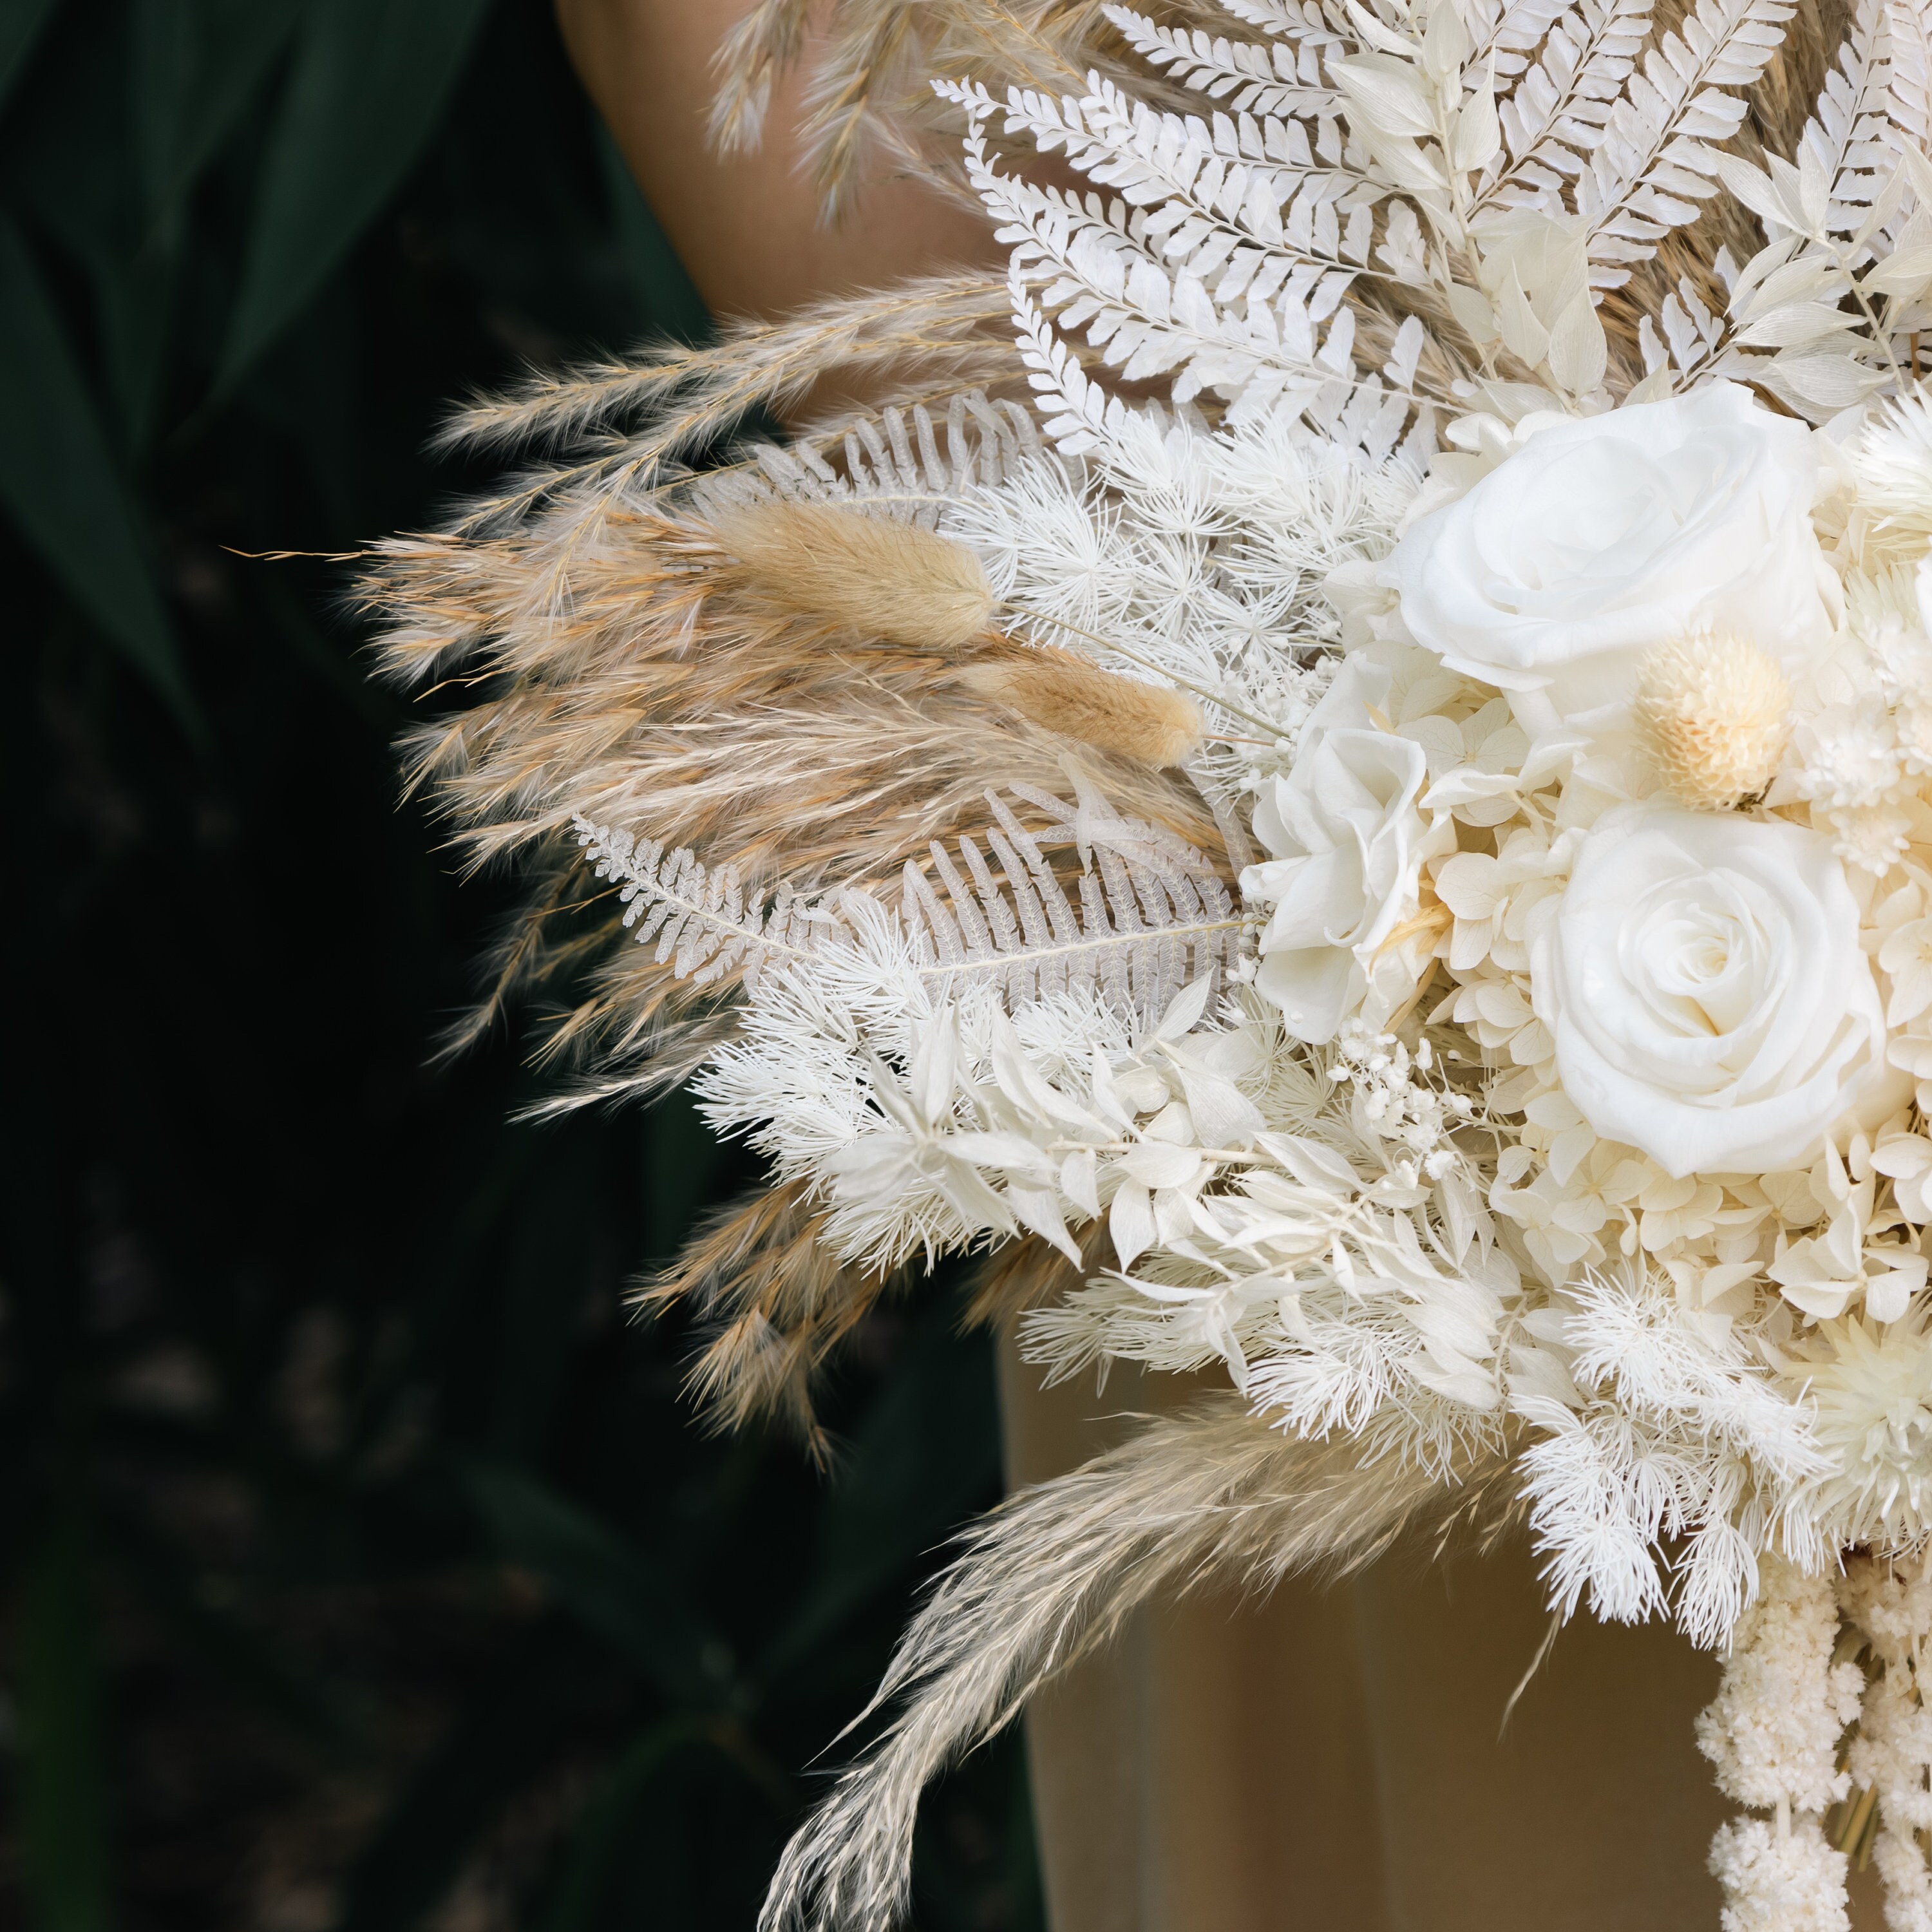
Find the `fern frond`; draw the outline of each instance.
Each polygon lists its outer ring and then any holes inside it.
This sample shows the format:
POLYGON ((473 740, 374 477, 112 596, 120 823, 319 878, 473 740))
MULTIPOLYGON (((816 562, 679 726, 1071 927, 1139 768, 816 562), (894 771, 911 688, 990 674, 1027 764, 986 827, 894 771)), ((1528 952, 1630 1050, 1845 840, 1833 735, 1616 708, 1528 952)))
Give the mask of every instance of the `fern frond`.
POLYGON ((1536 63, 1526 68, 1498 110, 1509 164, 1482 187, 1478 202, 1560 206, 1563 184, 1582 175, 1625 86, 1649 29, 1652 0, 1574 0, 1552 23, 1536 63))
POLYGON ((1680 278, 1676 289, 1666 295, 1654 320, 1647 315, 1640 320, 1639 346, 1646 376, 1667 369, 1671 370, 1672 388, 1724 373, 1731 344, 1731 330, 1725 316, 1713 314, 1688 276, 1680 278))
POLYGON ((572 824, 597 877, 618 880, 623 923, 643 945, 655 944, 655 960, 670 967, 674 977, 701 986, 734 974, 754 989, 760 969, 775 961, 794 965, 808 964, 817 931, 828 919, 782 884, 769 901, 747 898, 736 867, 706 867, 686 848, 668 852, 661 843, 592 824, 578 814, 572 824))
MULTIPOLYGON (((1893 92, 1885 7, 1880 0, 1862 0, 1835 67, 1828 70, 1814 113, 1799 139, 1800 172, 1814 171, 1830 183, 1824 227, 1828 234, 1852 235, 1859 229, 1890 176, 1894 156, 1890 108, 1893 92)), ((1870 254, 1869 245, 1852 259, 1856 263, 1870 254)))
POLYGON ((1493 73, 1498 82, 1516 79, 1528 68, 1531 57, 1558 19, 1573 10, 1576 0, 1473 0, 1468 9, 1468 22, 1474 44, 1466 64, 1473 73, 1493 73))
MULTIPOLYGON (((1276 407, 1298 412, 1333 386, 1346 394, 1358 382, 1352 357, 1356 315, 1340 304, 1340 276, 1328 275, 1318 264, 1297 264, 1272 302, 1248 294, 1220 309, 1199 280, 1184 270, 1171 275, 1148 242, 1146 218, 1118 200, 1108 206, 1002 174, 992 166, 977 124, 966 144, 969 173, 1012 250, 1012 276, 1024 283, 1045 282, 1041 307, 1061 310, 1062 328, 1084 327, 1088 341, 1126 381, 1168 375, 1177 404, 1206 391, 1228 400, 1229 421, 1240 422, 1276 407)), ((1023 340, 1021 351, 1040 388, 1035 357, 1023 340)))
POLYGON ((974 838, 961 837, 955 855, 936 841, 929 850, 933 880, 909 860, 902 874, 902 910, 925 976, 939 982, 942 998, 966 983, 994 983, 1012 1006, 1068 992, 1088 991, 1150 1024, 1184 986, 1233 961, 1246 921, 1234 909, 1221 881, 1200 854, 1153 826, 1078 808, 1028 787, 1015 791, 1049 818, 1047 832, 1030 833, 998 794, 988 794, 994 821, 984 836, 1004 880, 997 879, 974 838), (1078 874, 1077 908, 1041 849, 1042 836, 1079 845, 1094 862, 1078 874))
POLYGON ((1932 152, 1932 14, 1921 0, 1888 0, 1886 10, 1888 50, 1888 113, 1898 137, 1925 152, 1932 152))
POLYGON ((1109 5, 1105 13, 1132 48, 1151 65, 1235 112, 1304 118, 1336 113, 1338 96, 1322 76, 1318 44, 1312 35, 1300 36, 1299 46, 1279 39, 1269 44, 1228 40, 1199 28, 1165 26, 1124 7, 1109 5))
POLYGON ((1738 92, 1756 80, 1782 41, 1796 0, 1700 0, 1678 32, 1667 32, 1627 82, 1575 190, 1576 210, 1588 226, 1593 286, 1615 288, 1628 279, 1629 266, 1649 259, 1663 235, 1696 218, 1700 202, 1714 192, 1717 168, 1710 144, 1729 140, 1743 121, 1747 103, 1738 92))

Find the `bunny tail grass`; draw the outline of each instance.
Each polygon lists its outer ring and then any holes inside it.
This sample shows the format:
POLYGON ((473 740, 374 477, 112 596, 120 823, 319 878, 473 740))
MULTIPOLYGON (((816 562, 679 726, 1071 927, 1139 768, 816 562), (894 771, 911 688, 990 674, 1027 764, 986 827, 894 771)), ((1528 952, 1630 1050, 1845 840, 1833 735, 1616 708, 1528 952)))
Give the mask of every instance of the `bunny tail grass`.
POLYGON ((1060 1478, 1018 1494, 983 1520, 910 1628, 863 1719, 896 1697, 905 1701, 879 1744, 848 1772, 786 1848, 763 1906, 759 1932, 880 1932, 902 1917, 908 1901, 914 1827, 922 1788, 952 1762, 1005 1726, 1049 1678, 1115 1636, 1131 1612, 1156 1593, 1236 1578, 1262 1592, 1296 1571, 1353 1569, 1383 1552, 1414 1516, 1432 1504, 1468 1504, 1504 1464, 1492 1456, 1448 1486, 1394 1456, 1363 1464, 1360 1444, 1306 1442, 1283 1436, 1229 1396, 1150 1424, 1129 1443, 1060 1478))

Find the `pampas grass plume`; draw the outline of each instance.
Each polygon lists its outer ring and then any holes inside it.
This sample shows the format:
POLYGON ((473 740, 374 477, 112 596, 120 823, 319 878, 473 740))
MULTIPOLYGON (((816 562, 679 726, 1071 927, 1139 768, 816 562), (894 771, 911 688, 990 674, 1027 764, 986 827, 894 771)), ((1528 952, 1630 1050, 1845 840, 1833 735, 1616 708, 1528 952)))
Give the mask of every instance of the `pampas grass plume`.
POLYGON ((949 653, 963 647, 988 628, 996 602, 978 559, 967 548, 912 524, 818 502, 775 502, 730 508, 710 520, 719 543, 736 560, 736 585, 765 602, 857 633, 920 650, 949 653))
POLYGON ((1066 652, 1030 650, 969 666, 958 674, 958 681, 1010 706, 1042 728, 1158 768, 1180 764, 1198 747, 1203 734, 1202 716, 1192 700, 1180 692, 1111 673, 1066 652))
POLYGON ((1774 772, 1789 736, 1790 692, 1780 668, 1759 646, 1735 636, 1702 634, 1652 650, 1641 665, 1635 710, 1638 725, 1657 769, 1668 788, 1682 802, 1697 809, 1726 810, 1764 790, 1774 772))

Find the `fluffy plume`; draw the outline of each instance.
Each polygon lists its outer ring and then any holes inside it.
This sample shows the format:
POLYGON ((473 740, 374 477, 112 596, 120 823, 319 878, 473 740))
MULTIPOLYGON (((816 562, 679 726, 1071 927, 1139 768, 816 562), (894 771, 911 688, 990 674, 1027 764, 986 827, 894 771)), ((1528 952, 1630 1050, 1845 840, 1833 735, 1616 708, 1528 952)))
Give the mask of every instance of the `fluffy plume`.
POLYGON ((708 1219, 670 1268, 638 1291, 633 1304, 650 1316, 682 1305, 700 1318, 705 1342, 688 1370, 687 1387, 717 1429, 735 1429, 760 1415, 775 1414, 796 1429, 816 1461, 826 1462, 830 1445, 813 1413, 812 1382, 826 1359, 875 1302, 889 1278, 844 1264, 821 1240, 824 1220, 800 1185, 782 1184, 760 1190, 708 1219))
POLYGON ((1346 1571, 1373 1559, 1431 1502, 1486 1522, 1507 1507, 1494 1463, 1468 1470, 1461 1487, 1445 1488, 1395 1457, 1364 1466, 1349 1447, 1287 1439, 1226 1400, 1150 1425, 1123 1448, 1011 1500, 977 1528, 903 1640, 871 1709, 903 1696, 906 1702, 880 1744, 842 1780, 787 1849, 765 1902, 761 1932, 884 1928, 903 1911, 918 1796, 926 1784, 960 1754, 1006 1725, 1042 1684, 1115 1634, 1132 1610, 1157 1594, 1235 1581, 1262 1592, 1300 1571, 1346 1571))
POLYGON ((994 661, 971 664, 957 674, 957 682, 998 700, 1046 729, 1156 767, 1179 766, 1198 748, 1204 728, 1198 706, 1181 693, 1105 670, 1067 652, 1040 649, 1002 656, 994 661))
POLYGON ((726 587, 748 592, 768 604, 857 634, 938 653, 956 652, 987 629, 994 609, 994 597, 977 558, 967 548, 908 522, 822 503, 779 501, 728 509, 710 519, 718 542, 735 562, 720 574, 726 587))
POLYGON ((922 397, 972 390, 1021 375, 1010 335, 995 332, 1010 308, 1004 278, 974 273, 922 278, 860 296, 830 298, 774 323, 745 323, 727 328, 717 342, 700 347, 657 346, 624 362, 588 364, 561 374, 538 376, 507 394, 478 398, 453 413, 438 441, 444 449, 518 448, 540 444, 580 453, 574 460, 554 464, 473 505, 458 528, 470 532, 508 526, 569 490, 596 484, 586 502, 594 507, 683 478, 682 466, 742 427, 749 412, 761 406, 783 415, 833 376, 859 392, 878 392, 910 379, 922 397), (635 420, 643 427, 626 435, 620 426, 635 420))
POLYGON ((1780 668, 1764 652, 1745 639, 1706 634, 1652 651, 1642 664, 1635 711, 1645 742, 1666 787, 1685 804, 1706 810, 1726 810, 1765 791, 1775 771, 1790 734, 1790 689, 1780 668))

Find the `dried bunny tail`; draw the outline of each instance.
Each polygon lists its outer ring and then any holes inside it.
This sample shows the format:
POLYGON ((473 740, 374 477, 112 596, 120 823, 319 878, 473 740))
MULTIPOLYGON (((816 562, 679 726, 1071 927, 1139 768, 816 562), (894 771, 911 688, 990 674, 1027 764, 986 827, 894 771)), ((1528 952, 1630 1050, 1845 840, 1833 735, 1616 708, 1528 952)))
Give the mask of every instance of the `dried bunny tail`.
POLYGON ((1106 670, 1070 653, 1050 649, 1025 649, 965 667, 956 674, 956 681, 1010 706, 1041 728, 1161 770, 1180 765, 1200 746, 1205 728, 1198 706, 1181 692, 1106 670))
POLYGON ((668 1269, 636 1292, 632 1305, 652 1316, 688 1303, 710 1324, 711 1333, 687 1373, 686 1390, 703 1406, 708 1424, 719 1432, 736 1429, 761 1415, 776 1415, 796 1429, 816 1462, 829 1461, 829 1441, 817 1420, 812 1402, 813 1382, 829 1356, 870 1309, 891 1278, 844 1264, 820 1240, 824 1216, 811 1207, 807 1186, 795 1181, 766 1186, 709 1218, 668 1269))
POLYGON ((910 280, 879 291, 820 302, 777 323, 739 322, 715 344, 697 349, 663 344, 624 360, 592 364, 564 375, 536 376, 508 394, 475 399, 453 413, 436 439, 440 450, 556 445, 608 435, 616 424, 663 410, 670 412, 642 436, 599 454, 593 468, 621 462, 647 470, 695 452, 761 404, 783 412, 834 371, 865 382, 911 364, 959 383, 1017 371, 1017 356, 1006 330, 1011 304, 1004 277, 961 272, 910 280))
POLYGON ((1131 1611, 1157 1593, 1234 1579, 1262 1592, 1298 1571, 1356 1568, 1386 1550, 1408 1521, 1432 1504, 1493 1493, 1504 1462, 1496 1456, 1468 1471, 1462 1489, 1444 1488, 1397 1457, 1360 1465, 1358 1445, 1286 1438, 1228 1396, 1150 1424, 1126 1445, 1059 1479, 1018 1494, 981 1522, 910 1628, 866 1717, 902 1693, 908 1700, 878 1746, 848 1772, 787 1847, 762 1909, 760 1932, 884 1932, 905 1910, 914 1819, 923 1786, 961 1754, 1004 1727, 1048 1680, 1115 1635, 1131 1611))
POLYGON ((987 628, 995 607, 995 598, 977 557, 966 547, 905 521, 822 503, 782 501, 745 506, 714 514, 710 521, 718 542, 736 562, 718 575, 722 587, 748 592, 772 606, 857 633, 941 654, 958 650, 987 628))

